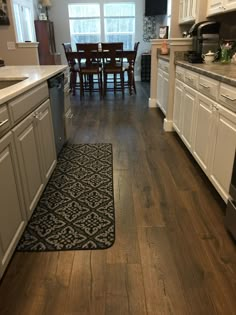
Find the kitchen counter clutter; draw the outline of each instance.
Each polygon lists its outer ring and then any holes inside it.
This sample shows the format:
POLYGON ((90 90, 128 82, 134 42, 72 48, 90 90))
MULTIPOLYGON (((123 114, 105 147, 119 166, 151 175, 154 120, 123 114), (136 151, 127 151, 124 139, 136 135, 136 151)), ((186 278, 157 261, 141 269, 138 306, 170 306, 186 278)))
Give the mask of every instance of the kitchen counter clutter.
MULTIPOLYGON (((28 221, 32 214, 43 191, 56 165, 57 160, 51 110, 51 100, 47 80, 62 72, 66 74, 67 66, 19 66, 15 67, 0 67, 0 170, 0 272, 0 279, 3 274, 28 221), (7 85, 11 86, 3 88, 7 85)), ((67 110, 69 111, 70 104, 68 96, 65 100, 67 110)))

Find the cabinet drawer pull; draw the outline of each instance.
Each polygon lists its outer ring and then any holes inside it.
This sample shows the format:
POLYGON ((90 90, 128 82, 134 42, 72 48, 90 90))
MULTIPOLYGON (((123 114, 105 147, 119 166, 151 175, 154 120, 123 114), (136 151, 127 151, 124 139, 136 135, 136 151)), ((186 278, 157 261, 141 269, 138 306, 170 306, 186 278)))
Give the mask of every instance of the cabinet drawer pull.
POLYGON ((207 89, 210 89, 210 86, 206 85, 202 83, 199 83, 199 85, 207 89))
POLYGON ((236 98, 232 98, 228 95, 224 94, 221 94, 221 96, 231 101, 235 101, 236 99, 236 98))
POLYGON ((5 121, 0 121, 0 127, 1 127, 8 122, 8 119, 3 120, 5 121))

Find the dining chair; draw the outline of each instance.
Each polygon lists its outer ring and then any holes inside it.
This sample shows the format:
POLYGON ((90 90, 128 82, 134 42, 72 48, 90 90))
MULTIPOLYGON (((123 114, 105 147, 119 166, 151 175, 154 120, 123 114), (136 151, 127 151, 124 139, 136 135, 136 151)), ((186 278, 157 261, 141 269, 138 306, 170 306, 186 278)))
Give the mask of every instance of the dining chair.
POLYGON ((124 51, 122 52, 123 60, 127 61, 126 62, 125 71, 127 75, 127 78, 123 85, 126 87, 128 87, 129 91, 129 94, 132 95, 134 90, 135 94, 136 94, 135 84, 134 73, 134 67, 136 55, 136 52, 133 50, 129 50, 131 51, 124 51))
MULTIPOLYGON (((99 47, 99 43, 76 43, 76 48, 78 52, 98 52, 99 47)), ((84 82, 83 82, 85 87, 86 86, 90 85, 90 89, 92 84, 99 84, 99 79, 97 76, 93 75, 88 75, 83 77, 84 82)), ((92 61, 96 66, 98 61, 99 61, 101 68, 102 66, 102 64, 101 59, 98 59, 97 55, 92 61)), ((85 65, 85 60, 81 60, 81 64, 80 67, 84 67, 85 65)))
POLYGON ((127 73, 127 82, 125 82, 125 86, 126 85, 128 84, 129 90, 131 95, 134 90, 135 95, 136 93, 136 89, 134 73, 135 62, 136 60, 138 49, 140 42, 135 42, 134 45, 134 49, 133 47, 134 54, 130 54, 130 59, 125 66, 125 73, 127 73), (134 75, 130 76, 130 70, 132 68, 133 74, 134 75), (130 81, 130 77, 131 77, 132 77, 132 81, 130 81), (134 60, 130 60, 133 58, 134 56, 134 60), (131 65, 132 62, 132 66, 131 65))
POLYGON ((116 91, 121 90, 122 94, 123 97, 124 95, 124 77, 123 58, 118 56, 118 52, 122 52, 123 50, 123 43, 121 42, 116 42, 114 43, 101 43, 101 46, 103 54, 103 69, 104 87, 103 91, 105 96, 108 89, 114 91, 112 92, 116 93, 116 91))
POLYGON ((84 95, 84 91, 89 91, 90 95, 94 91, 99 91, 100 97, 101 99, 103 95, 102 82, 102 68, 100 63, 100 59, 98 57, 96 53, 96 51, 84 50, 86 51, 79 51, 75 53, 78 61, 79 66, 80 92, 80 97, 81 99, 84 95), (96 77, 96 81, 95 79, 94 77, 96 77))
POLYGON ((68 52, 69 53, 73 52, 72 51, 72 48, 71 43, 62 43, 67 61, 68 64, 70 69, 70 87, 72 91, 72 94, 75 95, 75 93, 77 82, 77 76, 79 72, 79 67, 77 61, 76 63, 76 59, 71 59, 71 54, 69 58, 68 52))

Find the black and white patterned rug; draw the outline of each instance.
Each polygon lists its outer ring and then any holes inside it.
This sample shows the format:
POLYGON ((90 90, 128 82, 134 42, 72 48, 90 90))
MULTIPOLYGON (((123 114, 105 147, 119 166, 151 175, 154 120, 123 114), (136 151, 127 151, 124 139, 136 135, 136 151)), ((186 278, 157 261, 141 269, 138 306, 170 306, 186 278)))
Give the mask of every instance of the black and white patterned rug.
POLYGON ((57 165, 33 214, 17 247, 17 251, 47 251, 68 250, 91 249, 103 249, 108 248, 113 245, 115 238, 115 218, 114 209, 113 186, 112 144, 68 144, 62 150, 59 156, 57 165))

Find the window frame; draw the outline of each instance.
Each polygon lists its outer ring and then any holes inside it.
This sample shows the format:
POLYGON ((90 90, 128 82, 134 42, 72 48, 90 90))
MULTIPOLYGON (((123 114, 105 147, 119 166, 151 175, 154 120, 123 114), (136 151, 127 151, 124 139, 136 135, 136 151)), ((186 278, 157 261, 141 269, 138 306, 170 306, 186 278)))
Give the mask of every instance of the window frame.
POLYGON ((34 43, 36 42, 35 28, 34 23, 34 9, 33 0, 12 0, 11 3, 12 15, 13 17, 16 40, 16 42, 21 43, 29 42, 34 43), (22 7, 27 8, 30 15, 30 20, 29 18, 28 23, 30 23, 30 26, 31 38, 27 38, 25 37, 28 30, 27 23, 24 19, 24 12, 22 11, 22 7), (14 5, 16 5, 21 6, 18 23, 16 20, 14 5), (18 33, 18 30, 20 30, 21 34, 18 33), (19 26, 19 21, 21 22, 19 26))
MULTIPOLYGON (((95 3, 94 2, 88 3, 68 3, 68 8, 69 26, 71 41, 73 43, 70 25, 70 21, 73 20, 77 20, 96 19, 99 17, 70 17, 70 13, 69 6, 72 5, 87 5, 98 4, 100 9, 100 18, 99 16, 100 22, 100 34, 98 42, 105 42, 107 34, 127 35, 131 35, 132 37, 131 47, 133 47, 135 41, 136 21, 136 5, 135 1, 119 1, 115 2, 95 3), (116 32, 112 33, 110 32, 106 32, 105 27, 105 19, 110 19, 108 18, 119 19, 123 19, 132 18, 134 21, 134 31, 132 32, 116 32), (126 4, 132 4, 134 7, 134 15, 120 16, 112 16, 114 15, 105 16, 105 7, 106 5, 119 4, 119 3, 126 4)), ((78 34, 82 34, 84 33, 80 33, 78 34)), ((91 34, 93 33, 89 33, 87 34, 91 34)), ((73 35, 75 34, 74 32, 73 35)))

